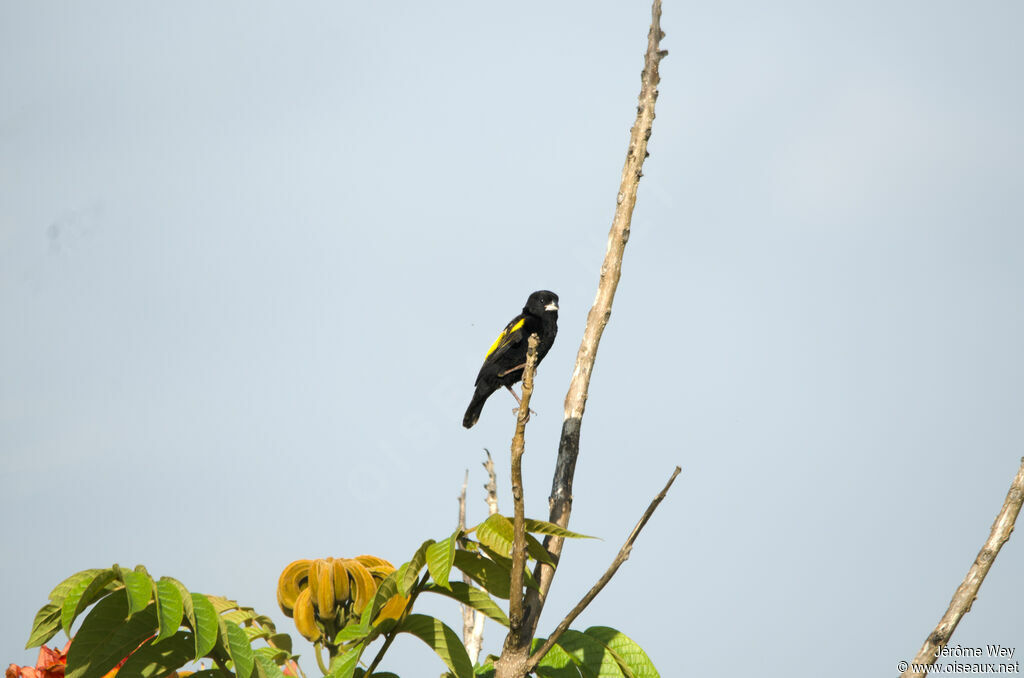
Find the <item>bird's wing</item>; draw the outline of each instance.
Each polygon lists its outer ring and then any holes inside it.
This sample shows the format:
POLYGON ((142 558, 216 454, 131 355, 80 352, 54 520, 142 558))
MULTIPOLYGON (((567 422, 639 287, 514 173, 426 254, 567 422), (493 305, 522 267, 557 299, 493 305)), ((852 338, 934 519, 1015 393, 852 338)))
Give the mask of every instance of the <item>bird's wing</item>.
POLYGON ((485 362, 499 358, 504 353, 512 346, 522 340, 522 329, 525 323, 525 319, 521 314, 511 321, 500 334, 488 350, 485 356, 485 362))

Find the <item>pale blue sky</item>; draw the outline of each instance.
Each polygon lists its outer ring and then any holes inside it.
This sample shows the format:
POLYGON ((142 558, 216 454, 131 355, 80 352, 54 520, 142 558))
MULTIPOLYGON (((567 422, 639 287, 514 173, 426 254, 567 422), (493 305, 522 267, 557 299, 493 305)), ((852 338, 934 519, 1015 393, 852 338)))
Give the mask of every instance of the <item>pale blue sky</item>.
MULTIPOLYGON (((637 95, 650 12, 646 2, 484 3, 0 2, 0 471, 6 498, 0 533, 0 662, 30 663, 36 653, 22 650, 33 615, 57 581, 80 568, 138 564, 267 612, 297 638, 273 599, 278 573, 293 558, 374 553, 400 564, 424 538, 450 534, 464 468, 471 469, 471 521, 484 517, 482 447, 498 459, 505 511, 512 399, 499 392, 470 432, 459 425, 484 350, 533 289, 551 288, 561 296, 560 335, 539 373, 525 463, 528 515, 544 516, 566 387, 597 278, 637 95)), ((618 626, 647 650, 664 676, 720 674, 724 664, 758 676, 895 674, 933 627, 984 540, 1024 451, 1024 176, 1022 4, 993 2, 666 2, 661 97, 618 296, 593 378, 576 479, 573 528, 605 539, 569 545, 540 629, 546 634, 607 566, 633 524, 677 463, 684 471, 615 579, 577 624, 618 626)), ((1008 542, 953 643, 1023 645, 1024 545, 1019 534, 1008 542)), ((440 673, 431 653, 410 637, 397 644, 387 668, 408 676, 440 673)), ((491 625, 484 651, 498 651, 503 635, 491 625)), ((454 606, 427 606, 457 627, 454 606)))

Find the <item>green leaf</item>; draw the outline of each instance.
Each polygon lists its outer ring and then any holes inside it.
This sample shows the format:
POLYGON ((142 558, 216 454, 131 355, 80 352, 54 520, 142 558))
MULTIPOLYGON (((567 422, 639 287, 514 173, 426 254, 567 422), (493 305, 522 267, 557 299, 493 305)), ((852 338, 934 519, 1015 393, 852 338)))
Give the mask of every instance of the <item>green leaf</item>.
POLYGON ((252 648, 254 657, 258 655, 262 655, 273 660, 276 663, 283 664, 292 658, 292 655, 286 651, 271 647, 265 646, 257 648, 252 648))
POLYGON ((81 580, 91 581, 100 573, 104 571, 103 569, 87 569, 74 574, 68 577, 55 587, 50 593, 48 597, 49 601, 58 606, 62 606, 63 601, 67 594, 78 585, 81 580))
POLYGON ((371 633, 366 637, 366 643, 368 644, 373 641, 382 634, 390 633, 393 628, 397 625, 398 621, 397 619, 389 618, 377 622, 373 627, 371 633))
POLYGON ((640 646, 624 634, 615 629, 601 626, 594 626, 587 629, 584 633, 588 636, 595 638, 606 646, 619 658, 623 661, 627 672, 632 674, 635 678, 661 678, 648 656, 640 646))
POLYGON ((143 678, 160 678, 181 667, 191 660, 194 641, 191 632, 182 631, 172 635, 163 642, 158 643, 155 639, 148 640, 132 654, 118 672, 119 675, 143 678))
POLYGON ((426 550, 436 542, 432 539, 428 539, 421 544, 411 560, 400 567, 396 579, 401 595, 408 595, 418 580, 419 574, 426 562, 426 550))
POLYGON ((372 632, 372 627, 367 623, 360 623, 356 624, 350 624, 342 628, 336 635, 333 641, 335 645, 340 645, 355 640, 364 638, 372 632))
POLYGON ((236 609, 229 612, 221 612, 220 617, 226 621, 242 625, 253 618, 253 614, 252 613, 242 609, 236 609))
POLYGON ((61 627, 61 607, 53 603, 48 603, 41 608, 37 613, 32 625, 30 636, 25 647, 27 649, 40 646, 49 641, 58 631, 61 627))
MULTIPOLYGON (((270 630, 260 626, 246 626, 240 623, 239 625, 245 633, 251 645, 256 640, 269 638, 271 634, 270 630)), ((222 617, 225 621, 229 621, 226 617, 222 617)))
POLYGON ((144 572, 133 571, 122 573, 125 588, 128 593, 129 607, 129 616, 145 608, 149 603, 152 596, 152 579, 144 572))
POLYGON ((207 597, 218 613, 221 614, 231 610, 248 610, 250 613, 255 612, 250 608, 244 608, 237 603, 237 601, 231 600, 221 596, 211 595, 207 595, 207 597))
POLYGON ((502 555, 487 546, 481 544, 479 546, 481 552, 502 568, 505 572, 510 573, 512 563, 511 558, 502 555))
POLYGON ((155 583, 156 589, 156 597, 158 605, 159 633, 155 642, 159 642, 174 635, 182 623, 184 608, 180 591, 173 583, 165 579, 161 579, 155 583))
POLYGON ((67 593, 63 601, 61 616, 61 624, 67 634, 70 638, 72 624, 79 614, 83 611, 107 590, 108 585, 115 581, 116 575, 113 570, 102 570, 91 579, 87 578, 78 579, 76 583, 67 593))
POLYGON ((565 538, 581 538, 594 539, 595 537, 573 532, 547 521, 526 518, 525 523, 526 531, 533 533, 558 536, 565 538))
POLYGON ((618 663, 603 643, 583 633, 571 629, 564 632, 556 643, 572 658, 585 676, 594 676, 600 678, 623 678, 625 674, 621 670, 618 663))
POLYGON ((363 639, 363 645, 368 645, 381 635, 390 631, 397 621, 392 618, 371 621, 365 610, 358 623, 350 623, 339 631, 335 639, 335 644, 347 643, 357 639, 363 639))
POLYGON ((111 670, 157 630, 157 616, 155 604, 128 618, 128 594, 119 591, 105 597, 98 602, 86 617, 76 635, 68 653, 66 673, 67 678, 99 678, 111 670))
POLYGON ((446 539, 431 545, 426 549, 426 558, 428 570, 433 580, 442 587, 447 587, 451 568, 453 563, 457 539, 462 529, 458 529, 446 539))
POLYGON ((363 643, 360 643, 355 646, 343 654, 335 655, 330 662, 329 671, 325 678, 352 678, 362 653, 365 647, 363 643))
POLYGON ((525 539, 526 537, 527 552, 533 559, 547 564, 556 567, 556 564, 542 544, 532 535, 526 532, 525 539))
MULTIPOLYGON (((573 659, 561 648, 556 643, 538 663, 535 673, 540 678, 580 678, 584 675, 573 659)), ((534 639, 531 649, 531 653, 539 649, 546 639, 534 639)))
MULTIPOLYGON (((502 556, 488 547, 481 545, 481 550, 503 570, 507 573, 506 576, 510 576, 512 562, 510 558, 502 556)), ((528 562, 524 564, 523 582, 528 587, 539 591, 539 586, 528 566, 528 562)))
POLYGON ((287 634, 282 633, 271 635, 267 640, 268 645, 274 648, 284 651, 291 655, 293 646, 291 637, 287 634))
POLYGON ((476 532, 479 542, 506 558, 510 557, 513 549, 514 529, 513 522, 506 517, 497 513, 491 515, 477 527, 476 532))
MULTIPOLYGON (((197 658, 207 655, 216 644, 218 633, 218 615, 213 605, 205 595, 196 593, 190 593, 191 606, 194 612, 195 656, 197 658)), ((189 604, 185 605, 187 615, 189 604)))
POLYGON ((226 641, 225 645, 234 664, 234 670, 237 678, 248 678, 252 673, 254 666, 254 659, 249 640, 244 631, 236 624, 229 622, 225 622, 224 627, 226 631, 226 641))
POLYGON ((450 597, 481 612, 493 620, 507 627, 509 626, 509 620, 504 612, 485 591, 458 581, 451 581, 449 590, 433 584, 427 584, 424 590, 450 597))
POLYGON ((405 618, 398 628, 399 632, 409 633, 419 638, 432 648, 455 675, 459 678, 470 678, 474 675, 473 666, 459 637, 454 631, 439 620, 430 616, 418 614, 412 614, 405 618))
POLYGON ((267 651, 274 652, 269 648, 260 648, 254 651, 254 659, 259 678, 285 678, 281 669, 274 659, 267 651))
POLYGON ((454 565, 483 587, 492 595, 502 599, 508 599, 510 594, 510 583, 509 572, 493 561, 477 553, 473 553, 459 549, 455 551, 454 565))
POLYGON ((382 607, 393 597, 398 594, 398 570, 391 573, 380 582, 378 586, 374 597, 370 604, 365 607, 361 616, 360 623, 364 625, 369 625, 372 620, 376 617, 382 607))
MULTIPOLYGON (((168 582, 177 589, 183 606, 183 616, 182 623, 187 625, 194 632, 196 628, 196 619, 191 594, 182 582, 172 577, 164 576, 159 580, 168 582)), ((197 659, 203 656, 202 654, 196 654, 193 659, 197 659)))
POLYGON ((255 614, 253 618, 255 622, 274 631, 275 630, 275 626, 272 620, 269 616, 259 614, 255 614))

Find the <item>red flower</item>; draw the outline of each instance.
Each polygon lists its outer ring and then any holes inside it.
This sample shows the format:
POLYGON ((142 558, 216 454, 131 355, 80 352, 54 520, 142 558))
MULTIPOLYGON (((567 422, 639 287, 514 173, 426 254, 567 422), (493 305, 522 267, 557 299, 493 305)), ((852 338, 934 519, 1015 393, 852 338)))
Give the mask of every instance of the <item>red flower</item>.
POLYGON ((41 646, 35 667, 20 667, 14 664, 10 664, 5 673, 5 678, 64 678, 67 655, 70 641, 59 651, 45 646, 41 646))
MULTIPOLYGON (((20 667, 14 664, 10 664, 5 673, 5 678, 64 678, 68 651, 71 641, 69 641, 61 651, 42 646, 35 667, 20 667)), ((102 678, 113 678, 117 675, 120 668, 127 660, 127 656, 115 667, 102 678)), ((178 675, 174 672, 169 678, 178 675)))

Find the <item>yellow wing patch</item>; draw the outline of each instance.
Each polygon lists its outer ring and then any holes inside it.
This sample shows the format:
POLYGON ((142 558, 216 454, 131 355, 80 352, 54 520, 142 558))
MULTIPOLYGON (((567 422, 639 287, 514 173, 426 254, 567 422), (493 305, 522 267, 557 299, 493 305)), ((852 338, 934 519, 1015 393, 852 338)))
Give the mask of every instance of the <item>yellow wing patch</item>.
POLYGON ((513 325, 504 329, 497 338, 488 350, 485 356, 485 360, 491 356, 499 346, 503 343, 505 339, 518 330, 524 325, 526 319, 522 319, 513 325))

